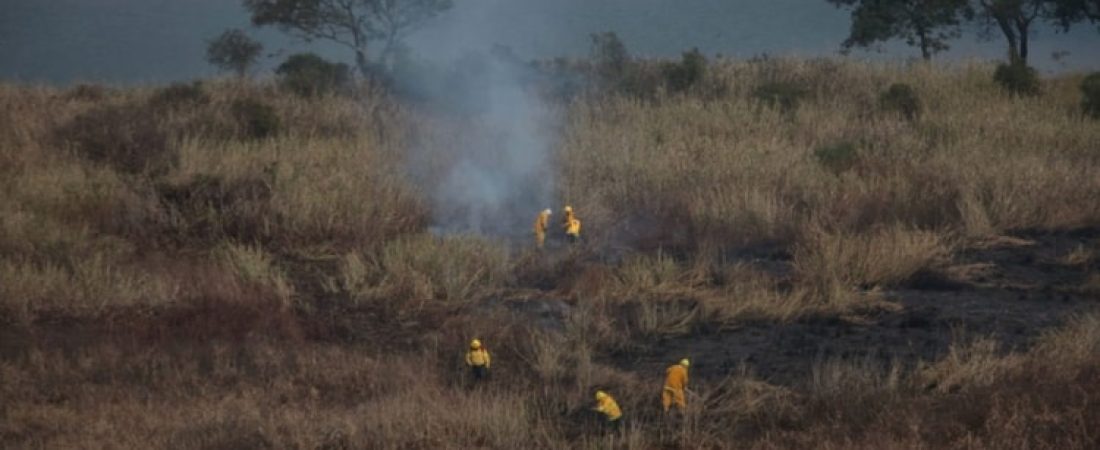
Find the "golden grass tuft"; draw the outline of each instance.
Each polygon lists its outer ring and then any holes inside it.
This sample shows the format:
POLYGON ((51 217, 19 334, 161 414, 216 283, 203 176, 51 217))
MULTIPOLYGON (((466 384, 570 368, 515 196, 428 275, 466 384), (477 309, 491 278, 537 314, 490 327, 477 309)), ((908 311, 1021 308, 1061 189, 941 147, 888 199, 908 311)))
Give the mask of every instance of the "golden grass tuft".
POLYGON ((879 286, 895 286, 907 281, 919 271, 931 268, 938 262, 950 255, 952 246, 949 239, 936 232, 917 230, 901 225, 897 225, 861 234, 833 233, 814 227, 810 228, 795 249, 792 264, 800 282, 821 292, 830 292, 838 286, 852 288, 869 288, 879 286))

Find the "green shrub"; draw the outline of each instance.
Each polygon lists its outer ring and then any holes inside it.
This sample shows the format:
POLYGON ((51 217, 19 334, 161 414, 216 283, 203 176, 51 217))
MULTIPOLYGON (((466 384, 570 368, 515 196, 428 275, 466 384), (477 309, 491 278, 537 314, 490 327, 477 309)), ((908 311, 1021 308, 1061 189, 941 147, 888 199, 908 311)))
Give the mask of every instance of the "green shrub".
POLYGON ((754 89, 752 95, 756 99, 761 102, 772 107, 776 107, 786 113, 790 113, 796 110, 801 102, 807 95, 807 90, 792 82, 778 81, 764 84, 754 89))
POLYGON ((97 106, 77 116, 56 131, 56 137, 66 146, 80 156, 97 163, 105 164, 122 173, 160 175, 177 166, 179 161, 178 152, 170 146, 169 134, 160 123, 159 116, 151 112, 148 108, 133 104, 97 106))
POLYGON ((907 84, 901 83, 894 83, 886 91, 880 94, 878 101, 881 110, 888 112, 897 113, 909 120, 915 120, 920 114, 922 105, 914 89, 907 84))
POLYGON ((208 103, 211 99, 205 91, 200 81, 196 81, 191 83, 175 83, 159 90, 150 98, 150 104, 155 107, 173 109, 183 107, 191 107, 208 103))
POLYGON ((707 69, 707 60, 696 48, 684 53, 679 63, 668 63, 663 68, 666 84, 669 90, 673 92, 683 92, 700 83, 704 79, 707 69))
POLYGON ((343 91, 349 88, 351 81, 351 70, 346 64, 329 62, 315 54, 309 53, 293 54, 275 70, 280 84, 283 88, 302 96, 318 96, 343 91))
POLYGON ((1083 95, 1082 104, 1082 109, 1086 115, 1095 119, 1100 119, 1100 72, 1094 72, 1085 78, 1082 82, 1080 86, 1083 95))
POLYGON ((818 163, 835 174, 839 174, 852 168, 858 163, 859 155, 856 145, 850 142, 845 141, 829 145, 822 146, 814 150, 814 156, 818 163))
POLYGON ((994 73, 994 79, 1000 86, 1013 95, 1036 95, 1040 93, 1040 83, 1038 75, 1035 69, 1027 65, 1023 62, 1018 60, 1007 64, 999 64, 994 73))
POLYGON ((237 99, 231 106, 232 113, 247 139, 261 139, 273 136, 279 133, 282 127, 281 120, 271 105, 254 99, 237 99))

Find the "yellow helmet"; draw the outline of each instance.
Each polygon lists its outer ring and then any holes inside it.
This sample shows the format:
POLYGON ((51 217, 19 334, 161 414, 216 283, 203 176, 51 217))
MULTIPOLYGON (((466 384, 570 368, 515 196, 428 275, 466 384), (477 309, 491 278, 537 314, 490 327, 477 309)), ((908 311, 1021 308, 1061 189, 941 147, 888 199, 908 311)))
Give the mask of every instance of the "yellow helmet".
POLYGON ((567 205, 562 209, 567 213, 574 211, 572 207, 567 205))
POLYGON ((595 398, 597 401, 602 400, 608 397, 607 393, 601 390, 595 392, 595 398))
POLYGON ((470 343, 470 347, 473 349, 477 349, 481 348, 481 341, 478 339, 473 339, 470 343))
POLYGON ((682 366, 686 368, 690 366, 690 362, 689 359, 685 358, 678 363, 682 366))

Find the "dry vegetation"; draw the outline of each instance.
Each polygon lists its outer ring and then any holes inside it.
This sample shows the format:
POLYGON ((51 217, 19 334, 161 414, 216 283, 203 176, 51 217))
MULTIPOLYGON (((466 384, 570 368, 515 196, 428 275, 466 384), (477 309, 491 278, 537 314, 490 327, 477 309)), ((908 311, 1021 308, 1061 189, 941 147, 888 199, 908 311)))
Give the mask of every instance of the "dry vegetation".
MULTIPOLYGON (((1043 96, 1018 98, 1000 92, 985 66, 898 68, 827 61, 715 62, 701 89, 647 96, 584 94, 565 106, 567 119, 558 151, 559 198, 579 208, 589 237, 581 249, 541 255, 489 238, 431 235, 429 200, 405 175, 404 150, 415 142, 459 140, 465 121, 423 111, 370 88, 342 96, 298 98, 265 83, 209 82, 200 88, 110 90, 89 85, 66 89, 0 85, 0 375, 0 447, 226 448, 1096 448, 1100 443, 1100 319, 1083 314, 1023 351, 1001 348, 994 337, 961 338, 942 359, 889 365, 873 358, 823 358, 797 383, 774 383, 745 368, 696 377, 694 402, 683 421, 662 421, 656 405, 661 373, 630 368, 631 352, 664 340, 717 333, 747 324, 849 318, 880 308, 896 308, 887 291, 917 282, 979 239, 1022 230, 1044 233, 1100 228, 1100 125, 1076 112, 1076 77, 1045 80, 1043 96), (461 364, 461 349, 473 335, 484 340, 495 354, 495 375, 488 389, 467 386, 461 364), (630 419, 622 433, 608 435, 587 409, 596 387, 615 393, 630 419), (878 108, 877 95, 896 81, 913 85, 925 108, 914 120, 878 108), (758 87, 779 82, 800 85, 805 97, 793 108, 772 107, 752 95, 758 87), (518 310, 543 301, 561 308, 560 320, 541 325, 518 310), (780 269, 752 265, 736 255, 762 249, 780 269), (841 144, 843 165, 821 156, 841 144), (270 107, 276 120, 247 112, 270 107)), ((1096 243, 1085 242, 1057 262, 1088 272, 1080 285, 1059 287, 1095 300, 1100 290, 1096 243)))

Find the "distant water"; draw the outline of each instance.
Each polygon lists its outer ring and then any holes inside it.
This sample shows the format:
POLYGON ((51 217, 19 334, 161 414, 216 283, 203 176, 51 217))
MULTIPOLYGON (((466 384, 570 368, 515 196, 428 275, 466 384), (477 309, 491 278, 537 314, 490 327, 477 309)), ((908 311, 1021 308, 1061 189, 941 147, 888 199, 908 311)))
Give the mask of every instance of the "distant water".
MULTIPOLYGON (((759 54, 811 56, 835 55, 849 25, 848 13, 820 0, 455 0, 456 8, 426 25, 408 40, 417 54, 426 59, 445 60, 473 51, 483 51, 495 43, 504 44, 526 57, 577 56, 587 54, 589 33, 615 30, 635 55, 671 56, 694 46, 707 54, 748 57, 759 54)), ((53 83, 92 81, 116 83, 154 83, 208 76, 216 72, 203 60, 205 42, 229 27, 249 28, 248 17, 238 0, 0 0, 0 79, 53 83)), ((1045 72, 1100 69, 1100 35, 1095 26, 1083 24, 1069 34, 1057 33, 1050 27, 1041 27, 1033 37, 1031 62, 1045 72), (1056 60, 1054 52, 1069 52, 1056 60)), ((303 44, 292 40, 274 30, 251 30, 266 46, 271 55, 264 63, 268 70, 290 52, 308 49, 350 62, 349 51, 324 43, 303 44)), ((938 56, 939 60, 993 59, 1003 56, 1005 46, 997 33, 982 41, 975 30, 969 30, 963 38, 952 42, 952 51, 938 56)), ((904 60, 916 57, 919 51, 901 44, 889 44, 877 52, 855 51, 851 57, 881 60, 904 60)))

